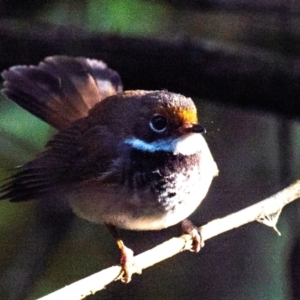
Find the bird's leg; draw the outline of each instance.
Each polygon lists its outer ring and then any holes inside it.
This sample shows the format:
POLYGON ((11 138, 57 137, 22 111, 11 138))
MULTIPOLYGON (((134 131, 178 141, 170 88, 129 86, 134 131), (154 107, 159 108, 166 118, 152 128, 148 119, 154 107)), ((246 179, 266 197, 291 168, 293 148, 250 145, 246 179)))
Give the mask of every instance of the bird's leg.
POLYGON ((115 239, 121 255, 120 260, 120 264, 122 268, 122 273, 120 274, 121 278, 121 281, 125 283, 129 283, 131 280, 132 274, 136 273, 141 274, 141 271, 136 264, 135 265, 133 251, 129 248, 125 246, 115 226, 110 224, 105 224, 108 229, 112 235, 115 239))
POLYGON ((195 252, 199 252, 202 247, 204 247, 204 242, 201 236, 201 234, 197 226, 194 225, 190 220, 186 219, 184 220, 183 220, 181 224, 182 230, 183 232, 191 235, 192 239, 192 246, 190 250, 190 251, 195 252))

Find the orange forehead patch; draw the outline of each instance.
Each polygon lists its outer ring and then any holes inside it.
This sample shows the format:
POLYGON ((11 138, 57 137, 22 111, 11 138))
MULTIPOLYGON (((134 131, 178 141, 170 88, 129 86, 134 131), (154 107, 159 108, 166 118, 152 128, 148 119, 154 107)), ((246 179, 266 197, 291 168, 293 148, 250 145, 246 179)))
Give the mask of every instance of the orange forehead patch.
POLYGON ((194 124, 198 123, 198 121, 196 109, 187 109, 180 107, 161 107, 157 109, 157 113, 163 115, 169 119, 172 119, 183 124, 188 124, 192 123, 194 124))

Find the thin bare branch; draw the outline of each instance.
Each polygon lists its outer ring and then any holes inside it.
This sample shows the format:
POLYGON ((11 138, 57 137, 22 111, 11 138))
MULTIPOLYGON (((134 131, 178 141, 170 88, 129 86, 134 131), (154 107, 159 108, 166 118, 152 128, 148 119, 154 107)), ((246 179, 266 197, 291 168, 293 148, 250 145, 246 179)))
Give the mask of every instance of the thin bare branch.
MULTIPOLYGON (((225 232, 241 226, 250 222, 257 221, 271 227, 276 228, 276 223, 281 211, 284 206, 300 197, 300 179, 293 184, 274 195, 262 201, 237 212, 222 218, 214 220, 205 225, 200 228, 201 234, 204 241, 225 232)), ((110 283, 114 281, 119 277, 121 270, 120 266, 113 266, 74 283, 44 297, 38 300, 77 299, 82 299, 89 295, 93 294, 102 289, 110 283)), ((185 250, 191 249, 191 235, 183 235, 180 237, 171 239, 147 251, 136 256, 135 261, 139 268, 145 269, 185 250)))

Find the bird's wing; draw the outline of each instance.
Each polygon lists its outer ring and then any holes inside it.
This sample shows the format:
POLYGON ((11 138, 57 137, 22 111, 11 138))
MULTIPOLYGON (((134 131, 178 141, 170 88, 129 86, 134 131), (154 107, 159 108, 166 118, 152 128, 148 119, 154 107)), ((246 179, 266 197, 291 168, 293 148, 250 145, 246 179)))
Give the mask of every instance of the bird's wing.
POLYGON ((62 197, 66 190, 72 188, 79 182, 91 179, 99 179, 108 174, 118 154, 115 145, 115 137, 109 132, 105 126, 95 126, 91 128, 85 128, 86 124, 83 119, 76 122, 69 128, 58 133, 48 143, 45 151, 36 158, 20 167, 15 174, 8 178, 0 190, 0 200, 7 199, 14 202, 55 197, 57 195, 62 197))

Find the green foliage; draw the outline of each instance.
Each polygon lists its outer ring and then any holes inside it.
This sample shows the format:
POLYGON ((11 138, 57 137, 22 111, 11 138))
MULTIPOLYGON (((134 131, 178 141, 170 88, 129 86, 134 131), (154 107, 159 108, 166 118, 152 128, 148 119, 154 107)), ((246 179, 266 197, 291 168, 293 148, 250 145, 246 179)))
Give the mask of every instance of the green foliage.
POLYGON ((120 0, 108 1, 90 0, 88 3, 88 8, 87 12, 89 29, 94 30, 109 31, 137 35, 135 34, 145 35, 158 33, 161 28, 161 23, 165 23, 168 19, 168 13, 167 7, 156 2, 135 0, 125 1, 120 0))
POLYGON ((161 34, 163 29, 167 27, 173 12, 171 7, 158 1, 146 1, 132 0, 126 1, 118 0, 112 1, 88 0, 84 2, 75 1, 71 3, 64 1, 55 2, 48 6, 47 10, 37 16, 44 21, 60 25, 75 25, 91 31, 104 32, 112 32, 129 35, 150 35, 161 34))
POLYGON ((0 101, 0 112, 1 116, 0 121, 0 143, 1 141, 0 158, 2 161, 1 167, 3 168, 3 162, 5 162, 12 167, 25 162, 30 159, 33 158, 36 153, 42 150, 49 137, 50 129, 49 131, 49 126, 12 102, 6 99, 1 94, 0 101), (10 157, 9 161, 3 158, 5 157, 10 157))

